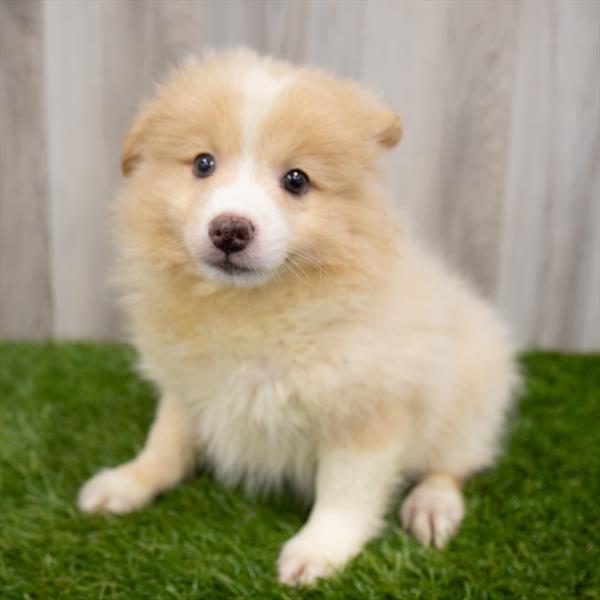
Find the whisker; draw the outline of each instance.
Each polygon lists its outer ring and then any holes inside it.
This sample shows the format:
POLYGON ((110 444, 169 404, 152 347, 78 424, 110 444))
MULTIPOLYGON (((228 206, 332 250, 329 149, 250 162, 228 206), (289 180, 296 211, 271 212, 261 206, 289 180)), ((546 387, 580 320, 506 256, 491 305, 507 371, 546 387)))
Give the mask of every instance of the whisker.
MULTIPOLYGON (((332 278, 320 262, 313 256, 301 250, 295 252, 291 258, 295 259, 299 258, 310 265, 315 267, 319 270, 320 282, 323 278, 330 284, 335 286, 336 282, 332 278)), ((298 264, 295 260, 294 263, 298 264)))
POLYGON ((298 279, 307 285, 310 285, 310 281, 305 279, 301 276, 296 268, 297 265, 294 264, 292 260, 288 260, 285 264, 292 272, 298 279))
POLYGON ((169 243, 161 247, 159 251, 152 253, 153 258, 158 260, 163 258, 174 250, 184 250, 183 245, 177 240, 169 243))

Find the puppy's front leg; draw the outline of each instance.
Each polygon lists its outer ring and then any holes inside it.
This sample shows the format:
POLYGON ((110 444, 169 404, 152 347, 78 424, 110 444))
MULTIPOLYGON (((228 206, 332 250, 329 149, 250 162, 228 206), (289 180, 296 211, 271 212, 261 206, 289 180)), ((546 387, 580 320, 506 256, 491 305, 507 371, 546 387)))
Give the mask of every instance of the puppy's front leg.
POLYGON ((285 544, 278 560, 279 581, 289 585, 310 584, 318 578, 327 577, 334 569, 339 568, 359 553, 366 542, 378 533, 381 528, 385 511, 394 486, 399 482, 399 445, 395 443, 382 449, 370 450, 328 449, 320 456, 317 474, 315 503, 307 522, 300 532, 285 544))
POLYGON ((138 509, 149 503, 157 494, 177 484, 192 469, 194 461, 194 446, 186 412, 176 399, 165 394, 160 401, 156 417, 142 451, 135 459, 118 467, 101 471, 91 479, 80 489, 77 505, 84 512, 100 512, 127 513, 138 509))

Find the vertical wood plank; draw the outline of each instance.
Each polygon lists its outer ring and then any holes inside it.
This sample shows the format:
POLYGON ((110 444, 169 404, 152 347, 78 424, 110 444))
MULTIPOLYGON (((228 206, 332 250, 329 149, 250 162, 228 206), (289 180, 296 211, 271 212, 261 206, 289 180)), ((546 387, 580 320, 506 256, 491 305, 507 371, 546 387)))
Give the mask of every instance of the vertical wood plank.
POLYGON ((495 290, 505 171, 508 158, 508 135, 510 118, 516 24, 515 3, 490 1, 473 2, 370 2, 367 9, 368 28, 364 70, 365 78, 392 98, 404 122, 405 137, 399 150, 400 160, 387 162, 387 172, 400 204, 407 207, 439 250, 472 279, 490 296, 495 290))
POLYGON ((502 209, 505 196, 505 176, 509 158, 509 137, 516 34, 516 3, 490 0, 473 3, 461 1, 455 3, 449 8, 444 53, 442 102, 444 109, 437 195, 430 205, 433 209, 429 217, 438 238, 443 240, 449 257, 469 275, 486 295, 492 296, 496 290, 502 219, 502 209))
POLYGON ((554 63, 556 15, 553 4, 545 3, 524 3, 519 6, 519 28, 510 140, 511 144, 507 178, 507 193, 504 206, 504 219, 500 276, 497 298, 514 328, 520 342, 529 343, 535 339, 537 315, 540 307, 541 271, 545 253, 547 200, 551 192, 555 166, 552 159, 555 108, 552 75, 554 63), (530 35, 534 30, 538 35, 530 35))
POLYGON ((507 175, 508 194, 505 200, 504 229, 498 298, 523 343, 544 347, 571 349, 599 348, 600 344, 599 269, 599 227, 600 178, 599 144, 600 116, 598 57, 600 50, 598 3, 521 3, 519 7, 519 37, 511 135, 511 158, 507 175))
MULTIPOLYGON (((119 87, 119 77, 113 73, 110 82, 106 69, 114 60, 110 53, 120 44, 116 31, 126 22, 131 28, 133 40, 139 32, 139 23, 124 2, 117 15, 113 1, 103 2, 44 1, 47 86, 48 142, 50 162, 49 183, 49 221, 53 241, 52 250, 53 293, 55 312, 55 335, 62 338, 79 337, 108 338, 115 334, 113 304, 107 286, 111 255, 107 206, 118 181, 117 159, 118 153, 112 133, 116 116, 109 111, 115 100, 125 100, 126 96, 119 87), (107 19, 108 11, 116 17, 112 23, 107 19)), ((136 52, 132 39, 130 47, 120 48, 124 57, 136 52)))
POLYGON ((360 79, 362 75, 362 58, 364 39, 364 19, 365 3, 354 0, 343 2, 304 2, 297 0, 282 2, 275 0, 268 0, 264 3, 267 40, 266 51, 293 62, 327 69, 339 76, 360 79))
POLYGON ((138 105, 151 92, 159 71, 195 44, 199 4, 191 1, 167 3, 150 0, 108 0, 81 2, 77 0, 50 0, 44 3, 46 26, 46 68, 47 72, 50 167, 50 225, 54 242, 52 255, 55 316, 55 334, 59 337, 113 338, 120 335, 118 312, 115 307, 115 298, 109 285, 113 256, 109 205, 122 180, 119 165, 121 143, 138 105))
POLYGON ((575 3, 562 1, 556 4, 556 43, 554 75, 554 92, 556 96, 556 107, 553 146, 555 150, 554 163, 556 179, 549 199, 550 204, 547 216, 547 229, 551 237, 547 246, 540 316, 535 340, 544 347, 581 348, 600 348, 600 87, 600 4, 596 2, 575 3))
POLYGON ((47 175, 46 130, 44 115, 42 32, 41 5, 39 0, 26 0, 19 2, 0 2, 0 245, 0 337, 42 339, 50 335, 52 328, 52 309, 50 289, 49 246, 47 227, 46 185, 47 175))
POLYGON ((202 29, 201 38, 204 46, 220 48, 235 46, 246 46, 290 61, 329 69, 344 77, 360 77, 363 43, 364 3, 356 0, 309 2, 302 0, 231 0, 220 2, 202 2, 202 29))
POLYGON ((382 96, 399 114, 403 127, 403 135, 399 147, 387 156, 384 165, 385 178, 396 204, 411 214, 424 234, 439 248, 444 244, 438 239, 430 216, 437 206, 438 178, 443 127, 445 116, 441 101, 444 76, 444 52, 446 29, 451 4, 447 2, 410 0, 399 2, 377 0, 366 3, 365 18, 365 38, 362 69, 363 81, 382 96))

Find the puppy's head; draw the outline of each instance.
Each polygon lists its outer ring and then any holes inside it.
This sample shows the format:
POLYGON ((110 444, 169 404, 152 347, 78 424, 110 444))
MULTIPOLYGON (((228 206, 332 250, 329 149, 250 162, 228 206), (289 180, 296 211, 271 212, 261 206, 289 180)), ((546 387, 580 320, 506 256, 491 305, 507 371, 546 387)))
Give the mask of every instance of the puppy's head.
POLYGON ((376 161, 381 151, 398 143, 401 132, 398 117, 357 84, 336 79, 317 70, 300 69, 241 50, 192 62, 174 72, 140 113, 126 139, 122 157, 123 172, 130 177, 128 200, 131 215, 127 226, 143 232, 147 248, 158 259, 191 269, 201 277, 226 286, 251 286, 288 273, 322 271, 352 260, 356 253, 368 251, 367 245, 386 226, 368 189, 376 173, 376 161))

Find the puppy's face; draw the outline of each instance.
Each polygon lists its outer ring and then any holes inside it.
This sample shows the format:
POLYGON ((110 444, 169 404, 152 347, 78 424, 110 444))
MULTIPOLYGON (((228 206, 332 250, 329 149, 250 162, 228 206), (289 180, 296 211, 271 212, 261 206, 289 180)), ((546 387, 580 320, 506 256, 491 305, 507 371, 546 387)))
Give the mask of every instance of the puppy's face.
POLYGON ((242 52, 207 58, 175 72, 137 119, 125 142, 122 169, 130 177, 135 216, 128 224, 143 231, 156 256, 193 269, 200 277, 230 286, 255 286, 274 276, 325 269, 351 259, 352 253, 364 251, 365 224, 377 219, 377 211, 367 192, 376 171, 375 163, 381 149, 395 145, 401 136, 398 117, 357 85, 334 79, 318 71, 300 69, 242 52))

